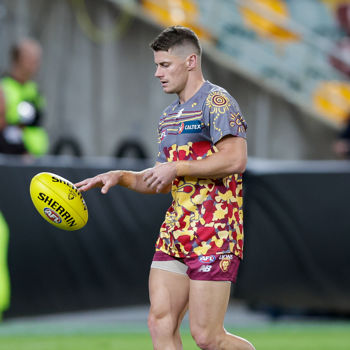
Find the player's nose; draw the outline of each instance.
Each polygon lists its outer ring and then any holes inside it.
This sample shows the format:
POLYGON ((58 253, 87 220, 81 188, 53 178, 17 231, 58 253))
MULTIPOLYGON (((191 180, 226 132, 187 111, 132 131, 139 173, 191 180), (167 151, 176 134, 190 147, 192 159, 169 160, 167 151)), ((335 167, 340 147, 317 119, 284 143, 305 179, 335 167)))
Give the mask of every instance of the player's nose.
POLYGON ((154 72, 154 76, 158 78, 162 77, 163 73, 162 72, 161 67, 158 66, 156 69, 155 74, 154 72))

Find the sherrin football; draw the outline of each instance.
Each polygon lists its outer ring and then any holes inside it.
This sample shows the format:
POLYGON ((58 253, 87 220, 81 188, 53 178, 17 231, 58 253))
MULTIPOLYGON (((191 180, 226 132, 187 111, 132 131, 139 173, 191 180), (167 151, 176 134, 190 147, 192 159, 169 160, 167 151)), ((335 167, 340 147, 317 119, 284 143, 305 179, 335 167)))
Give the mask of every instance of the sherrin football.
POLYGON ((53 225, 61 229, 71 231, 78 230, 85 226, 88 220, 88 209, 80 191, 74 186, 74 184, 60 176, 49 172, 42 172, 33 177, 30 184, 30 192, 31 198, 35 207, 41 216, 47 221, 53 225))

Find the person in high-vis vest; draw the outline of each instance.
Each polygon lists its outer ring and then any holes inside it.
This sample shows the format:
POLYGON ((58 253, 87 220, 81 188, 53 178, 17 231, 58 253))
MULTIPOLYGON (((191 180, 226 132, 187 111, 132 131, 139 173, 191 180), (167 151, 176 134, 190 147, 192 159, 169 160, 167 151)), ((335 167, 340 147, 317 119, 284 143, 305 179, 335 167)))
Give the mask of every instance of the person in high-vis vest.
POLYGON ((1 322, 3 312, 10 307, 10 279, 9 275, 7 258, 9 237, 9 229, 4 217, 0 210, 0 320, 1 322))
POLYGON ((3 92, 0 87, 0 134, 3 129, 4 129, 6 125, 5 116, 5 101, 3 92))
POLYGON ((11 51, 11 67, 10 72, 2 77, 0 81, 0 85, 4 98, 4 117, 5 125, 1 126, 0 122, 0 153, 15 154, 30 154, 34 156, 42 156, 48 152, 49 142, 47 133, 42 126, 43 111, 45 104, 44 98, 40 93, 37 85, 32 79, 40 67, 42 52, 41 46, 34 39, 23 39, 18 44, 14 45, 11 51))

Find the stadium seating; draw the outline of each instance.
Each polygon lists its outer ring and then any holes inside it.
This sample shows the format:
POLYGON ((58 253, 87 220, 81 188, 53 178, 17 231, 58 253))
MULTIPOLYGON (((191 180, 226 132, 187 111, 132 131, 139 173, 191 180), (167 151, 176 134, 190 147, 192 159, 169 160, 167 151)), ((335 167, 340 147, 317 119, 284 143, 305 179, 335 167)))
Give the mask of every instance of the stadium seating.
POLYGON ((171 1, 143 0, 142 4, 145 10, 152 15, 153 19, 164 25, 181 24, 200 29, 199 34, 206 39, 210 39, 217 49, 230 56, 241 70, 253 75, 276 90, 280 91, 292 101, 310 108, 310 101, 314 101, 311 108, 335 123, 343 122, 347 117, 349 103, 343 103, 347 98, 347 93, 339 99, 339 94, 334 94, 335 88, 332 88, 333 93, 324 93, 335 82, 347 89, 346 78, 334 65, 330 64, 330 55, 340 56, 331 51, 336 47, 335 43, 343 34, 337 22, 336 12, 337 8, 332 0, 332 6, 328 6, 327 1, 313 0, 252 0, 248 1, 234 0, 209 0, 205 1, 175 0, 171 1), (176 22, 176 18, 181 20, 176 22))
MULTIPOLYGON (((327 119, 329 123, 342 124, 348 116, 348 107, 350 103, 346 91, 350 89, 348 78, 349 71, 344 72, 342 65, 346 59, 343 48, 337 43, 347 35, 347 27, 350 28, 350 22, 346 12, 349 7, 344 0, 204 0, 134 0, 134 5, 139 7, 141 12, 157 23, 163 26, 178 24, 188 26, 195 30, 202 39, 207 42, 208 46, 224 54, 232 60, 233 66, 283 95, 293 103, 311 110, 327 119)), ((126 0, 114 0, 122 5, 126 0)))

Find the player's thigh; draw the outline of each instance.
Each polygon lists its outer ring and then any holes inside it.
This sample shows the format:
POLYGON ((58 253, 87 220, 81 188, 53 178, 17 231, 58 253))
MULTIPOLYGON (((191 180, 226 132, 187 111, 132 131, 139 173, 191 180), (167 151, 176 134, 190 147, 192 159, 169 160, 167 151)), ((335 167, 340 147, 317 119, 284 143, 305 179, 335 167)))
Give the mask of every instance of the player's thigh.
POLYGON ((166 315, 170 315, 174 320, 178 320, 184 313, 187 308, 189 296, 189 279, 187 275, 172 272, 156 268, 151 268, 149 279, 149 291, 151 306, 150 312, 154 317, 159 318, 165 317, 166 315))
POLYGON ((216 333, 219 331, 223 331, 223 325, 226 312, 230 296, 231 282, 215 281, 204 281, 190 280, 189 314, 191 331, 193 335, 200 333, 206 332, 208 336, 212 333, 216 333))

